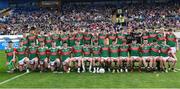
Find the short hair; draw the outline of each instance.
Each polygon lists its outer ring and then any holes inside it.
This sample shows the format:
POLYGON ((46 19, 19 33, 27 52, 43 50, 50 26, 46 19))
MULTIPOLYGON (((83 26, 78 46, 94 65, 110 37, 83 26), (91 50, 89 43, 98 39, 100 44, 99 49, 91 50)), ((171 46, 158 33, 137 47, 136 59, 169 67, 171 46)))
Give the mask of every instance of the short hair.
POLYGON ((171 29, 167 30, 170 31, 174 31, 171 29))
POLYGON ((9 44, 14 42, 11 41, 8 42, 9 44))
POLYGON ((34 31, 36 28, 35 27, 31 27, 30 30, 30 31, 34 31))

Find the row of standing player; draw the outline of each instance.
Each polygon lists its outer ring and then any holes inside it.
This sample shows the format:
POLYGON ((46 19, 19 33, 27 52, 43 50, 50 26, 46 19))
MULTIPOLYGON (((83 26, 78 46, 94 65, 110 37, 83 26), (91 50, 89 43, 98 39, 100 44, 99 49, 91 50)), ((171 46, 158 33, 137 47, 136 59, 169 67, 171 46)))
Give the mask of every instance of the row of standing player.
POLYGON ((45 32, 40 32, 40 34, 35 34, 35 31, 33 30, 31 30, 29 34, 24 34, 22 40, 25 46, 30 46, 32 42, 34 42, 39 45, 40 42, 45 42, 45 43, 47 47, 51 47, 51 42, 54 41, 55 41, 57 46, 62 46, 65 41, 68 45, 69 46, 73 46, 75 45, 75 41, 79 41, 80 43, 80 45, 86 44, 93 45, 93 43, 97 40, 99 45, 104 45, 104 41, 107 39, 109 39, 109 44, 112 44, 113 41, 117 41, 117 44, 122 44, 122 40, 125 39, 126 39, 128 44, 131 43, 133 39, 136 39, 138 42, 139 43, 143 44, 143 40, 147 39, 149 43, 152 43, 153 41, 157 41, 159 45, 164 41, 166 41, 167 45, 172 46, 170 47, 174 47, 178 44, 176 44, 177 40, 175 36, 172 31, 173 30, 170 30, 167 32, 162 31, 158 32, 151 30, 153 31, 145 31, 140 34, 136 32, 121 30, 123 31, 111 31, 107 32, 104 30, 103 30, 100 32, 96 32, 84 31, 86 32, 80 31, 74 31, 76 32, 70 31, 56 31, 52 33, 50 32, 46 34, 43 33, 45 32))

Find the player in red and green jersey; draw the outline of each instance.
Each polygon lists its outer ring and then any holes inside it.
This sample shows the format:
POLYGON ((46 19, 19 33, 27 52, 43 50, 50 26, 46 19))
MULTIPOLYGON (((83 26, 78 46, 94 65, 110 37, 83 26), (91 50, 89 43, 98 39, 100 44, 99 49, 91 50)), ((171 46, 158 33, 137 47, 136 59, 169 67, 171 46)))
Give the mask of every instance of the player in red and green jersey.
POLYGON ((92 67, 92 59, 91 48, 89 44, 88 43, 85 43, 84 47, 83 45, 83 59, 82 66, 84 66, 85 67, 87 62, 89 62, 89 72, 93 72, 91 71, 92 67))
POLYGON ((31 28, 30 33, 27 37, 28 41, 28 46, 31 46, 31 42, 32 43, 36 42, 36 37, 34 29, 35 30, 34 28, 31 28))
POLYGON ((144 65, 146 69, 151 70, 153 66, 153 58, 151 56, 150 50, 151 52, 151 46, 152 45, 148 44, 148 40, 144 40, 144 42, 143 40, 144 44, 142 44, 141 49, 141 54, 143 62, 144 65), (149 66, 148 68, 148 64, 149 62, 149 66))
POLYGON ((69 36, 67 32, 65 31, 64 31, 60 34, 60 38, 63 44, 64 42, 68 43, 69 36))
POLYGON ((116 41, 113 41, 112 45, 110 45, 110 58, 112 63, 111 64, 112 69, 113 69, 112 73, 115 73, 116 70, 119 74, 119 45, 116 44, 116 41))
POLYGON ((131 59, 130 57, 131 63, 131 71, 132 73, 134 68, 133 67, 134 62, 137 61, 138 61, 139 72, 141 72, 142 58, 139 56, 141 56, 140 53, 140 43, 139 45, 135 39, 134 41, 133 39, 132 44, 130 44, 130 53, 131 59))
POLYGON ((84 39, 83 37, 84 41, 84 44, 89 44, 90 46, 91 42, 92 34, 90 32, 86 31, 84 34, 84 39))
POLYGON ((153 68, 156 69, 158 68, 156 68, 157 64, 156 65, 157 61, 161 61, 160 58, 160 47, 156 41, 155 41, 152 43, 151 50, 150 52, 154 62, 153 63, 153 68))
POLYGON ((101 48, 102 47, 98 46, 98 44, 97 39, 94 44, 96 44, 92 47, 93 61, 93 66, 94 68, 93 73, 99 73, 99 71, 101 60, 100 56, 101 52, 100 54, 101 48))
POLYGON ((63 65, 64 71, 68 73, 70 72, 70 68, 69 65, 70 67, 69 63, 71 56, 71 48, 67 46, 69 45, 66 43, 64 43, 62 48, 61 48, 59 52, 60 54, 61 61, 63 65))
POLYGON ((40 32, 40 33, 37 37, 39 47, 40 45, 41 42, 45 42, 45 39, 44 32, 40 32))
POLYGON ((170 46, 168 44, 167 46, 165 42, 162 42, 164 43, 160 45, 160 49, 161 63, 161 67, 164 71, 165 69, 165 72, 168 72, 168 60, 171 58, 169 54, 170 54, 171 50, 170 46))
MULTIPOLYGON (((101 55, 101 61, 104 62, 104 61, 108 64, 110 64, 111 61, 109 57, 109 52, 110 54, 109 49, 109 45, 105 43, 103 43, 105 44, 101 46, 101 52, 100 57, 101 55)), ((105 42, 105 41, 104 40, 104 42, 105 42)))
POLYGON ((45 37, 45 43, 48 48, 52 47, 51 42, 52 44, 52 37, 50 33, 48 33, 45 37))
POLYGON ((123 72, 123 68, 125 71, 126 72, 128 72, 128 66, 130 63, 129 64, 130 60, 130 59, 128 55, 129 51, 129 45, 127 44, 127 40, 123 39, 123 43, 124 44, 120 45, 119 51, 120 51, 119 53, 120 57, 119 62, 120 67, 120 71, 123 72), (124 68, 123 67, 123 62, 126 62, 124 66, 124 68))
POLYGON ((164 42, 166 38, 165 37, 165 33, 163 31, 159 31, 161 32, 158 32, 157 37, 157 41, 159 45, 163 44, 161 43, 164 42))
POLYGON ((28 40, 25 32, 23 35, 23 38, 20 40, 23 42, 23 46, 29 47, 28 46, 28 40))
POLYGON ((100 54, 101 58, 101 62, 100 62, 102 67, 103 67, 105 63, 106 66, 106 68, 107 66, 109 71, 110 71, 111 63, 110 55, 109 52, 110 54, 109 45, 105 42, 107 41, 104 41, 104 45, 101 45, 101 50, 100 54))
POLYGON ((141 44, 145 43, 143 41, 148 39, 149 38, 149 34, 147 30, 144 30, 143 35, 142 33, 142 38, 141 42, 142 40, 141 44))
POLYGON ((41 41, 40 46, 38 49, 38 54, 40 65, 40 69, 41 71, 39 72, 43 72, 44 70, 44 69, 48 68, 48 62, 47 53, 48 47, 45 46, 44 42, 42 42, 41 41))
POLYGON ((79 31, 75 34, 75 40, 80 42, 80 45, 83 45, 83 33, 79 31))
POLYGON ((72 47, 73 46, 75 45, 75 36, 72 30, 69 34, 69 39, 68 46, 72 47))
POLYGON ((117 32, 117 44, 119 45, 123 44, 123 39, 127 38, 126 37, 125 33, 121 31, 122 32, 118 31, 120 32, 117 32))
POLYGON ((109 45, 112 45, 112 42, 116 40, 116 33, 113 31, 111 31, 108 35, 109 41, 109 45))
POLYGON ((33 44, 32 42, 30 47, 29 45, 28 52, 29 63, 30 65, 29 66, 31 70, 35 70, 38 66, 38 61, 37 52, 37 48, 35 44, 35 42, 33 42, 33 44))
POLYGON ((18 66, 19 70, 19 71, 23 71, 24 69, 25 66, 27 72, 29 72, 28 68, 29 62, 29 58, 27 58, 27 52, 26 48, 28 47, 24 46, 23 45, 23 41, 20 41, 20 44, 16 51, 18 59, 18 63, 19 67, 18 66), (24 65, 25 62, 26 65, 24 65))
POLYGON ((52 40, 56 43, 56 46, 61 47, 62 45, 62 40, 60 40, 60 34, 58 33, 54 33, 50 36, 52 36, 52 40))
POLYGON ((150 43, 154 43, 152 42, 157 40, 156 36, 157 38, 157 33, 153 30, 148 32, 149 33, 148 42, 150 43))
POLYGON ((171 47, 171 51, 174 53, 176 53, 176 51, 178 47, 178 39, 177 41, 176 37, 172 31, 172 29, 170 29, 168 33, 167 35, 166 33, 166 44, 170 46, 171 47))
POLYGON ((99 43, 98 35, 97 34, 92 34, 91 43, 91 45, 94 45, 97 40, 99 43))
MULTIPOLYGON (((73 62, 77 63, 78 68, 77 72, 80 73, 80 69, 82 60, 83 53, 82 55, 82 46, 81 46, 79 41, 76 41, 75 44, 76 45, 72 47, 72 56, 70 62, 70 66, 72 63, 73 62)), ((83 72, 85 72, 85 68, 83 66, 83 72)))
POLYGON ((59 56, 58 52, 59 54, 59 49, 56 45, 56 42, 52 42, 52 47, 49 48, 50 54, 49 53, 49 58, 50 62, 49 62, 51 69, 51 71, 53 71, 57 68, 58 71, 60 67, 60 61, 59 56))
MULTIPOLYGON (((107 37, 106 31, 105 30, 101 32, 98 34, 98 43, 100 46, 104 45, 105 42, 104 42, 107 37)), ((93 35, 93 37, 94 37, 94 36, 93 35)))
POLYGON ((7 61, 6 63, 8 67, 9 72, 8 70, 9 73, 13 73, 15 68, 16 68, 15 65, 16 67, 15 62, 16 64, 15 53, 15 49, 13 47, 13 43, 12 41, 8 42, 8 46, 6 50, 5 50, 7 61))

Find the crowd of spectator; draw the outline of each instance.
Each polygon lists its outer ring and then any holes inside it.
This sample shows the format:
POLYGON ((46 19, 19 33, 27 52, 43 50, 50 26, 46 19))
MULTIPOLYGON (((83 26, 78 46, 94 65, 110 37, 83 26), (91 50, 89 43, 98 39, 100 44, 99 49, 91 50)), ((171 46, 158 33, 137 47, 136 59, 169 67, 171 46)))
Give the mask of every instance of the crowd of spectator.
MULTIPOLYGON (((94 31, 103 29, 106 30, 114 30, 115 26, 113 22, 112 23, 112 18, 115 10, 119 8, 119 7, 111 5, 78 5, 68 4, 62 6, 60 11, 54 10, 48 10, 40 8, 12 8, 12 13, 9 17, 5 23, 1 23, 0 26, 0 34, 21 34, 29 31, 29 28, 34 27, 36 27, 39 31, 43 31, 48 32, 54 30, 74 30, 79 29, 88 30, 92 30, 94 31)), ((180 28, 180 9, 179 5, 175 4, 177 5, 129 5, 121 6, 123 13, 122 15, 127 19, 125 19, 126 25, 122 28, 125 29, 152 29, 156 28, 158 29, 163 27, 164 28, 180 28)))

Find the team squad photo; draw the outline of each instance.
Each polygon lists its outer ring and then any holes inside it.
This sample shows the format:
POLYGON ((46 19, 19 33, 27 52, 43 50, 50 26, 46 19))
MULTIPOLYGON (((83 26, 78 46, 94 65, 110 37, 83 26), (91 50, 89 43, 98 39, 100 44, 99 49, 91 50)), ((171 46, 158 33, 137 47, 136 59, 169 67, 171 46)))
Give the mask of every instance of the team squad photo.
POLYGON ((147 71, 152 72, 157 70, 166 72, 171 71, 176 72, 175 68, 177 59, 176 55, 176 50, 178 46, 177 40, 171 29, 165 32, 162 28, 161 31, 156 31, 152 30, 150 31, 144 30, 144 32, 135 32, 130 29, 126 30, 109 31, 103 30, 98 30, 93 33, 87 30, 83 31, 79 29, 72 31, 64 31, 66 30, 61 31, 57 30, 52 32, 44 33, 43 31, 36 33, 35 32, 36 29, 32 27, 29 33, 24 33, 23 37, 20 41, 18 48, 12 48, 13 42, 9 40, 9 44, 5 52, 7 53, 7 65, 11 74, 17 68, 20 72, 27 71, 25 72, 34 71, 40 71, 41 73, 50 70, 53 72, 64 72, 69 73, 74 70, 80 73, 82 72, 103 73, 106 71, 114 73, 125 72, 133 72, 136 67, 140 73, 143 70, 147 71))
POLYGON ((180 88, 180 38, 180 0, 0 0, 0 88, 25 89, 56 89, 60 88, 77 89, 88 89, 92 88, 105 89, 113 89, 126 88, 130 89, 139 88, 166 88, 180 88))

